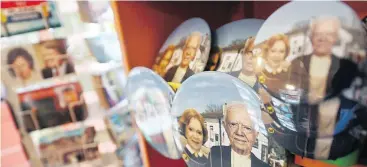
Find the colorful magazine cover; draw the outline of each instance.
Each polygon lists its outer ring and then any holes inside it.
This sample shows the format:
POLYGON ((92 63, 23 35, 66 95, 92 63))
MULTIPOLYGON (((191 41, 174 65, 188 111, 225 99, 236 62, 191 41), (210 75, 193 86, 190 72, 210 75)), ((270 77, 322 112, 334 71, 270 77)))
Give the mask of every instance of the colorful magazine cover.
POLYGON ((68 82, 68 83, 48 85, 42 88, 36 89, 23 90, 18 92, 18 96, 21 108, 21 111, 18 111, 18 114, 21 115, 24 125, 27 131, 32 131, 64 124, 72 122, 80 121, 86 119, 88 115, 84 100, 81 95, 82 89, 78 82, 68 82))
POLYGON ((113 163, 111 157, 107 157, 112 162, 105 162, 103 157, 109 156, 115 152, 116 148, 108 134, 107 129, 103 120, 86 120, 86 121, 68 124, 31 132, 30 134, 39 156, 45 166, 53 166, 51 167, 59 166, 85 163, 96 166, 103 164, 108 165, 113 163))
POLYGON ((61 25, 58 15, 57 2, 53 1, 41 0, 36 1, 1 1, 1 37, 10 36, 30 32, 37 31, 50 28, 60 27, 61 25))

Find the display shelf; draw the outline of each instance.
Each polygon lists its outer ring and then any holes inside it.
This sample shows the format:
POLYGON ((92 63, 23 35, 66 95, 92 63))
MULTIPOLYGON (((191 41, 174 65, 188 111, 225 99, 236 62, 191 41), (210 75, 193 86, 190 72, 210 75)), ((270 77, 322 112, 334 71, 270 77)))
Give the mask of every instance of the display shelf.
MULTIPOLYGON (((248 18, 256 18, 265 19, 270 16, 273 12, 286 3, 288 1, 256 2, 249 1, 247 2, 196 2, 192 1, 188 2, 136 2, 112 1, 112 6, 115 16, 116 30, 118 34, 123 55, 126 69, 129 70, 134 67, 143 66, 150 68, 160 48, 172 31, 184 21, 193 17, 199 17, 207 21, 212 30, 232 21, 248 18)), ((171 160, 162 156, 150 146, 147 143, 140 134, 141 140, 141 148, 145 166, 155 167, 164 165, 169 166, 178 166, 176 167, 186 166, 183 160, 171 160)), ((355 2, 347 1, 346 3, 354 9, 360 17, 367 15, 367 2, 355 2)))

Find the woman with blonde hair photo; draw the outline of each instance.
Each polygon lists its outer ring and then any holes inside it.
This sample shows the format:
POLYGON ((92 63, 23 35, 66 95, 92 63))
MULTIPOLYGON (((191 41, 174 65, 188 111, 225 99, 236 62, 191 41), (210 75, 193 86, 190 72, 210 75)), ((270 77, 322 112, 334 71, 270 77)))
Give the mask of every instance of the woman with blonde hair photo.
POLYGON ((190 167, 204 167, 208 161, 209 149, 203 146, 206 141, 207 141, 208 135, 207 129, 204 123, 204 118, 194 109, 186 109, 182 115, 179 119, 179 123, 181 131, 181 133, 185 139, 184 142, 186 143, 183 154, 183 158, 190 167))
POLYGON ((265 82, 270 84, 266 84, 267 88, 272 92, 277 92, 281 89, 285 89, 287 84, 291 85, 295 83, 289 79, 291 79, 289 70, 290 63, 286 59, 290 51, 289 39, 286 35, 282 34, 278 34, 269 38, 265 43, 263 47, 264 68, 261 75, 265 77, 265 82))
POLYGON ((153 66, 153 70, 158 74, 163 77, 164 77, 167 71, 166 68, 169 64, 172 58, 175 48, 175 46, 173 45, 171 45, 166 48, 167 49, 163 52, 162 56, 158 62, 153 66))

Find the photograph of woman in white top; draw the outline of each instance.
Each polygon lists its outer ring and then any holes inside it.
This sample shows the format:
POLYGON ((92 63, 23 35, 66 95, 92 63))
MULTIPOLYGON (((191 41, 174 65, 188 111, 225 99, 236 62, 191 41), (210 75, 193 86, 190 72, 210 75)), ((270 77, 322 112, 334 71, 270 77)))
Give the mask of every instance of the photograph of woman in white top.
POLYGON ((7 63, 9 71, 10 76, 15 80, 12 84, 17 84, 26 85, 32 82, 42 79, 40 75, 35 69, 35 65, 34 60, 30 53, 26 50, 24 48, 18 47, 10 50, 7 55, 7 63))

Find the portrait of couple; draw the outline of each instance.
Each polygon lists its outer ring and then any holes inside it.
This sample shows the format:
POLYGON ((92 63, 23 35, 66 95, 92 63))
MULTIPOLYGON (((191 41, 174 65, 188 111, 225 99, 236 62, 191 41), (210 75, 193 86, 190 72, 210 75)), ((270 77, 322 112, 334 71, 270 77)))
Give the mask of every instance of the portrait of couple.
POLYGON ((192 18, 187 20, 178 26, 169 36, 159 51, 152 68, 154 71, 168 82, 181 83, 185 81, 189 77, 199 72, 203 71, 207 63, 211 46, 211 32, 209 27, 203 19, 199 18, 192 18))
POLYGON ((348 79, 344 79, 337 83, 334 80, 341 77, 347 78, 351 76, 345 76, 340 71, 342 67, 352 73, 353 69, 344 58, 348 58, 353 53, 348 53, 347 49, 342 46, 347 40, 346 36, 350 35, 353 40, 353 31, 349 31, 348 27, 342 23, 340 18, 331 16, 321 16, 311 19, 302 27, 294 28, 288 32, 276 34, 268 38, 261 45, 262 52, 261 56, 264 60, 263 70, 259 76, 263 76, 265 80, 264 83, 269 91, 276 94, 284 90, 300 90, 298 96, 303 102, 314 103, 318 102, 322 100, 344 85, 347 85, 348 79), (303 43, 300 49, 295 48, 294 42, 299 42, 303 43), (302 36, 303 41, 298 41, 297 40, 298 36, 302 36), (345 31, 347 35, 343 35, 340 31, 345 31), (295 49, 301 51, 290 52, 295 49), (310 47, 309 51, 305 48, 310 47), (304 41, 310 41, 308 43, 304 41))
POLYGON ((6 65, 8 73, 9 79, 13 81, 12 83, 24 85, 45 79, 60 76, 67 74, 75 73, 74 66, 68 58, 67 54, 66 41, 62 39, 55 40, 44 41, 38 44, 31 45, 26 47, 15 47, 8 50, 4 55, 6 55, 6 65))
POLYGON ((250 107, 244 102, 233 101, 223 105, 223 125, 230 142, 230 146, 221 145, 213 146, 209 149, 203 145, 207 142, 208 136, 208 131, 205 119, 197 110, 190 108, 185 110, 179 119, 179 123, 184 143, 185 143, 182 157, 186 162, 189 167, 242 167, 240 166, 248 167, 252 166, 257 167, 269 166, 266 163, 260 160, 251 152, 254 144, 257 140, 257 137, 259 133, 259 121, 261 121, 260 115, 254 112, 257 111, 250 107))
POLYGON ((203 38, 202 34, 199 32, 193 32, 185 39, 182 47, 180 47, 180 44, 175 46, 176 45, 171 45, 166 48, 157 63, 153 66, 153 70, 155 71, 167 81, 172 82, 181 83, 189 77, 195 74, 194 70, 189 66, 194 60, 198 56, 202 56, 196 54, 201 54, 200 49, 203 38))

